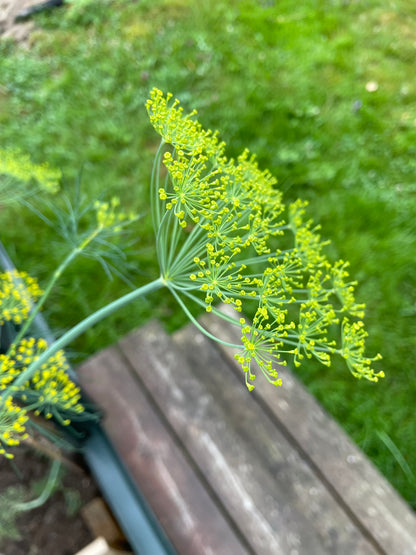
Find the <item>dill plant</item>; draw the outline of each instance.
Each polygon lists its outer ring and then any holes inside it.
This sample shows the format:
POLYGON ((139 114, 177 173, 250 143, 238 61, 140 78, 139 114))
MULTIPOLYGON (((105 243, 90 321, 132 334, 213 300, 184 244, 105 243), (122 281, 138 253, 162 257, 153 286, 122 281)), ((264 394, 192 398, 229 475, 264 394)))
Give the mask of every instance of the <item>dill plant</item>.
POLYGON ((113 198, 109 201, 98 200, 88 203, 82 202, 77 189, 73 199, 65 198, 64 209, 46 197, 42 199, 55 215, 51 220, 38 210, 32 202, 40 199, 43 194, 55 194, 59 188, 60 172, 45 165, 34 164, 27 155, 11 150, 0 150, 0 180, 1 204, 5 205, 20 201, 29 206, 49 225, 53 226, 57 234, 61 236, 69 247, 69 251, 52 275, 43 291, 36 279, 23 272, 8 270, 0 274, 0 455, 13 459, 12 449, 29 436, 32 414, 54 420, 64 427, 75 421, 96 418, 86 410, 81 400, 80 388, 73 382, 68 373, 69 366, 63 350, 55 350, 35 371, 28 373, 28 368, 50 347, 45 339, 33 336, 34 330, 32 325, 36 315, 45 303, 51 291, 68 266, 78 257, 83 256, 97 260, 108 273, 118 272, 117 266, 124 254, 118 244, 110 241, 124 233, 125 228, 138 218, 133 214, 127 214, 120 210, 118 198, 113 198))
POLYGON ((216 341, 223 342, 220 337, 214 337, 201 326, 189 309, 191 302, 241 328, 241 339, 236 358, 241 365, 247 387, 252 391, 257 372, 276 387, 282 384, 275 367, 289 359, 296 367, 313 357, 328 367, 333 356, 342 356, 353 376, 376 382, 385 375, 371 366, 381 355, 370 358, 365 353, 364 305, 356 302, 354 295, 355 282, 349 278, 347 263, 341 260, 332 264, 326 257, 318 226, 306 217, 306 203, 299 200, 286 207, 273 175, 260 169, 254 156, 245 150, 236 160, 226 157, 224 143, 220 141, 217 133, 204 129, 195 118, 195 112, 185 114, 178 101, 154 88, 146 105, 151 123, 162 139, 154 160, 151 181, 151 213, 155 234, 155 247, 161 274, 146 285, 137 288, 87 317, 49 346, 26 336, 33 318, 64 269, 77 256, 86 253, 102 234, 114 234, 135 218, 117 214, 117 202, 96 205, 96 226, 76 239, 74 248, 55 273, 26 320, 9 352, 2 357, 0 423, 0 443, 15 445, 25 432, 25 412, 19 415, 13 398, 29 403, 29 408, 67 424, 72 416, 84 412, 76 386, 64 383, 65 359, 61 349, 90 327, 121 307, 163 287, 168 289, 193 323, 204 333, 216 341), (64 419, 52 399, 63 392, 67 395, 65 408, 69 416, 64 419), (215 308, 218 301, 231 305, 239 316, 234 320, 215 308), (53 391, 48 396, 47 379, 54 380, 53 391), (250 321, 245 317, 246 313, 254 314, 250 321))
MULTIPOLYGON (((60 173, 46 165, 37 165, 19 151, 0 150, 0 201, 1 205, 22 202, 33 209, 47 224, 51 225, 69 246, 69 251, 52 275, 44 291, 37 281, 25 272, 10 270, 0 273, 0 455, 11 460, 14 456, 13 450, 35 430, 46 433, 47 437, 61 443, 61 438, 49 432, 38 422, 34 422, 32 415, 54 420, 62 426, 70 426, 74 421, 96 419, 96 415, 88 411, 82 402, 80 388, 70 377, 68 363, 63 350, 56 350, 33 372, 27 373, 28 368, 48 349, 48 342, 42 337, 34 337, 32 323, 58 280, 69 265, 79 256, 97 259, 108 273, 118 270, 115 266, 124 255, 119 246, 110 240, 123 234, 125 227, 138 218, 133 214, 126 214, 119 209, 119 200, 114 198, 107 202, 100 200, 85 204, 76 195, 72 202, 66 197, 64 209, 44 198, 44 202, 54 209, 54 221, 49 219, 31 204, 44 194, 55 194, 59 187, 60 173)), ((59 480, 60 460, 53 460, 51 469, 41 493, 37 498, 26 501, 30 493, 22 488, 10 487, 0 494, 0 541, 5 537, 19 538, 16 520, 20 513, 39 507, 50 497, 59 480)))

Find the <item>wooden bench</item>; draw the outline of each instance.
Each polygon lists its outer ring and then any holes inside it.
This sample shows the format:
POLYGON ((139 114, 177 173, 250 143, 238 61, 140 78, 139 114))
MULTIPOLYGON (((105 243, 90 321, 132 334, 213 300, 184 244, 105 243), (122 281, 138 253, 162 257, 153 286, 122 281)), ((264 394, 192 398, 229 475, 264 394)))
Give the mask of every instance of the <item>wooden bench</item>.
MULTIPOLYGON (((150 323, 90 359, 79 368, 80 380, 87 392, 104 411, 104 428, 154 512, 179 555, 376 555, 416 555, 416 518, 410 508, 337 424, 331 419, 288 369, 281 368, 282 388, 274 388, 258 378, 255 391, 250 394, 244 386, 241 370, 234 360, 232 350, 209 340, 192 325, 169 337, 157 323, 150 323)), ((230 342, 239 343, 239 328, 210 315, 203 318, 203 324, 211 332, 230 342)))

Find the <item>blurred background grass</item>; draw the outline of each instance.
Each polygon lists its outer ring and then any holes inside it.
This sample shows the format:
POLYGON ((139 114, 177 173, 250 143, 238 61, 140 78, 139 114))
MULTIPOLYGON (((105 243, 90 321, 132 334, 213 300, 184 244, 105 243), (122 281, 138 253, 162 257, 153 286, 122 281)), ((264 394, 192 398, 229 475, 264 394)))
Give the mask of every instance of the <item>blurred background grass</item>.
MULTIPOLYGON (((92 199, 104 191, 121 196, 123 205, 144 214, 136 229, 137 242, 131 255, 130 278, 139 285, 157 276, 148 203, 148 186, 152 159, 158 140, 148 122, 143 103, 153 85, 175 94, 188 110, 196 107, 203 126, 219 129, 233 157, 246 147, 257 154, 261 166, 275 174, 288 202, 299 196, 310 201, 309 213, 322 225, 322 236, 331 239, 330 254, 351 261, 351 275, 360 281, 356 298, 366 303, 369 353, 382 352, 386 379, 377 385, 354 380, 342 362, 327 369, 312 363, 296 372, 412 506, 416 508, 416 420, 414 414, 416 395, 416 368, 413 360, 416 343, 416 234, 416 84, 415 80, 416 28, 416 4, 410 0, 383 1, 295 0, 172 0, 110 1, 74 0, 62 8, 36 18, 37 29, 26 48, 0 40, 0 125, 2 146, 19 147, 37 162, 47 161, 64 172, 64 189, 70 190, 77 178, 92 199)), ((82 260, 65 273, 45 312, 54 329, 65 329, 90 312, 129 289, 121 280, 109 281, 98 265, 82 260)), ((17 266, 39 277, 42 283, 63 255, 54 233, 28 212, 16 208, 0 212, 1 236, 17 266)), ((161 319, 170 331, 186 322, 184 317, 164 291, 123 310, 89 332, 74 345, 78 361, 153 317, 161 319)))

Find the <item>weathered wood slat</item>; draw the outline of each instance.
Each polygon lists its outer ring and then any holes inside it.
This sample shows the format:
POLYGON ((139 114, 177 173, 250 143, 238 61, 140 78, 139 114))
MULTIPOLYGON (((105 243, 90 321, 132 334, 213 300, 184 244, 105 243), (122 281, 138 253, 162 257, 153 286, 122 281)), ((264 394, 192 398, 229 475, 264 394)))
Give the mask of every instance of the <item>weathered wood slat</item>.
MULTIPOLYGON (((416 555, 416 521, 415 514, 380 473, 338 425, 322 408, 292 373, 286 367, 281 367, 280 372, 284 385, 276 390, 260 377, 256 381, 256 388, 252 393, 254 397, 276 420, 304 456, 309 459, 324 481, 350 513, 353 519, 361 524, 368 534, 372 536, 382 552, 389 555, 416 555)), ((241 334, 238 326, 225 326, 221 319, 210 315, 203 318, 203 324, 211 333, 231 343, 239 343, 241 334)), ((243 379, 241 371, 234 359, 235 352, 230 348, 216 343, 218 349, 225 355, 237 374, 243 379)), ((236 312, 225 305, 222 309, 229 315, 236 318, 236 312)))
POLYGON ((165 414, 175 432, 236 524, 256 555, 320 555, 336 553, 342 555, 374 555, 378 552, 353 523, 309 467, 239 380, 209 341, 193 328, 188 328, 176 336, 176 342, 185 349, 190 364, 173 348, 172 343, 157 325, 151 325, 132 334, 120 342, 121 348, 150 393, 154 401, 165 414))
MULTIPOLYGON (((181 555, 244 555, 248 552, 201 482, 163 418, 147 399, 142 388, 125 359, 116 348, 109 348, 90 359, 78 369, 81 384, 94 401, 103 409, 105 414, 103 425, 111 441, 130 471, 133 479, 143 492, 170 540, 181 555)), ((173 389, 180 403, 185 402, 181 390, 173 389)), ((154 372, 152 366, 146 366, 145 371, 154 372)), ((160 364, 155 360, 153 366, 160 364)), ((163 366, 159 371, 163 373, 163 366)))

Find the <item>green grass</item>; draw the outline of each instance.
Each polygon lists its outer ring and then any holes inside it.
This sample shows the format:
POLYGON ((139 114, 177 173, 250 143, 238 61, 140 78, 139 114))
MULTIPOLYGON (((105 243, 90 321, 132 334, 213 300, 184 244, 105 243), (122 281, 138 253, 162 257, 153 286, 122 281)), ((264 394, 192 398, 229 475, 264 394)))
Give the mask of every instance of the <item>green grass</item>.
MULTIPOLYGON (((106 190, 121 196, 125 205, 145 214, 136 227, 137 245, 131 258, 130 277, 139 285, 156 276, 151 225, 148 215, 148 187, 152 157, 158 140, 147 121, 143 103, 153 85, 173 93, 190 109, 196 107, 203 126, 219 129, 233 156, 247 146, 278 179, 288 201, 299 196, 310 200, 310 214, 323 226, 322 235, 331 239, 331 254, 351 261, 351 274, 359 280, 358 299, 366 302, 370 352, 382 352, 386 380, 376 385, 354 380, 341 362, 328 369, 312 364, 298 371, 301 378, 414 508, 416 504, 416 482, 411 471, 416 470, 416 422, 413 409, 416 398, 416 370, 413 357, 416 345, 415 242, 416 200, 416 86, 412 76, 415 51, 416 7, 410 0, 348 2, 342 1, 227 1, 145 0, 135 3, 120 0, 111 2, 80 2, 37 18, 39 31, 32 36, 29 50, 0 42, 0 123, 2 146, 19 147, 37 162, 47 161, 62 170, 67 191, 81 174, 84 190, 92 199, 106 190)), ((84 260, 66 272, 45 313, 56 329, 66 329, 92 310, 129 289, 120 280, 109 281, 96 265, 84 260)), ((43 283, 63 253, 53 233, 27 212, 1 210, 2 238, 18 266, 38 275, 43 283)), ((140 305, 129 307, 89 332, 73 346, 83 357, 111 342, 152 317, 160 318, 171 331, 186 320, 163 291, 140 305)))

